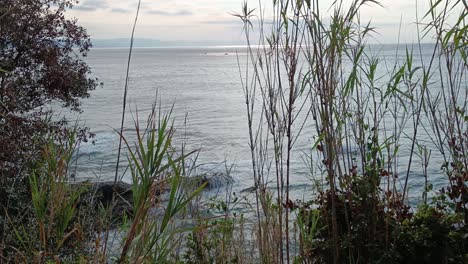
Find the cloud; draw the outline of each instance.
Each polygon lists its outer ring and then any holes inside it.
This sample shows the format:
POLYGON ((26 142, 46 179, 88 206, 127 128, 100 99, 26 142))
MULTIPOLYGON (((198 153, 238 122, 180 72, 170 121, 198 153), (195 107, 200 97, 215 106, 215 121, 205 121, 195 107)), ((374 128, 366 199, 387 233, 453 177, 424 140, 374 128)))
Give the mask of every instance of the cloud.
POLYGON ((146 13, 154 15, 165 16, 188 16, 193 15, 193 12, 192 12, 188 10, 180 10, 175 12, 171 12, 156 10, 149 10, 151 11, 147 11, 146 13))
POLYGON ((81 3, 80 3, 74 7, 75 10, 84 11, 95 11, 99 9, 106 9, 108 6, 106 0, 88 0, 81 3))
POLYGON ((130 11, 129 9, 121 8, 112 8, 110 11, 113 13, 129 13, 130 11))

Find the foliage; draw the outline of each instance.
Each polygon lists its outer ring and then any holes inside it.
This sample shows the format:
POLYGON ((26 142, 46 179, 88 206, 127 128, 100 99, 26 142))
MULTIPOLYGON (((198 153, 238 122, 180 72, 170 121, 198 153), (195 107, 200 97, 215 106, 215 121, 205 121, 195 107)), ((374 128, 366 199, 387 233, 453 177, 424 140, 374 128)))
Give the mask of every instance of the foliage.
POLYGON ((249 258, 245 255, 246 245, 244 239, 243 230, 235 230, 243 227, 245 219, 244 215, 233 212, 235 207, 243 200, 236 195, 236 193, 232 193, 233 196, 231 200, 223 201, 212 198, 205 209, 197 214, 197 229, 188 234, 186 240, 186 249, 183 256, 183 263, 241 263, 249 258))
POLYGON ((468 152, 466 108, 468 100, 466 89, 466 20, 467 14, 466 1, 429 1, 430 9, 424 11, 424 18, 417 17, 418 41, 415 45, 406 45, 403 56, 398 45, 395 61, 390 61, 368 44, 377 29, 362 21, 360 14, 364 6, 381 6, 380 2, 372 0, 334 1, 325 18, 320 1, 278 1, 272 2, 273 19, 264 14, 264 5, 256 12, 244 3, 241 13, 233 15, 241 19, 248 45, 245 66, 238 63, 246 104, 255 195, 259 258, 269 263, 291 263, 294 247, 299 253, 295 261, 335 263, 386 263, 405 262, 403 255, 407 256, 399 242, 414 243, 417 252, 434 256, 430 251, 451 242, 447 237, 455 238, 459 247, 452 252, 444 251, 444 262, 462 259, 468 250, 464 245, 464 227, 467 220, 467 180, 466 173, 468 152), (447 187, 437 194, 447 201, 437 207, 441 216, 431 212, 433 230, 422 240, 417 233, 429 230, 408 230, 409 223, 425 223, 420 221, 429 210, 412 207, 409 189, 409 180, 420 181, 415 175, 415 157, 419 156, 424 183, 422 199, 425 206, 433 189, 427 170, 434 154, 442 161, 440 174, 448 176, 447 187), (299 153, 304 155, 319 196, 308 202, 290 200, 291 159, 299 153), (435 43, 427 46, 431 56, 426 55, 422 43, 424 36, 430 36, 435 43), (304 152, 304 146, 295 146, 299 138, 312 141, 310 150, 304 152), (292 238, 291 222, 299 231, 299 244, 292 238), (465 219, 449 223, 463 228, 450 229, 446 219, 461 218, 465 219), (279 250, 273 254, 264 245, 275 245, 279 250), (431 244, 421 241, 432 237, 436 240, 431 244), (296 218, 290 216, 293 211, 297 211, 296 218))
POLYGON ((1 80, 0 141, 1 188, 5 188, 6 194, 0 193, 5 213, 1 229, 14 231, 2 237, 2 260, 21 262, 73 261, 104 263, 111 261, 122 263, 437 263, 468 263, 468 175, 468 130, 466 80, 467 1, 430 1, 430 8, 416 24, 425 27, 417 33, 434 36, 431 58, 424 58, 420 35, 417 47, 408 46, 402 56, 380 77, 378 73, 386 66, 366 44, 375 29, 369 24, 361 24, 360 11, 364 5, 381 5, 373 0, 334 1, 329 19, 324 18, 318 1, 272 1, 275 17, 271 23, 261 11, 259 16, 244 3, 240 14, 233 15, 241 19, 248 44, 245 66, 239 64, 242 87, 245 97, 253 181, 253 198, 242 205, 248 216, 236 211, 240 199, 228 190, 224 201, 212 200, 206 206, 199 196, 207 183, 191 188, 198 180, 186 182, 187 160, 194 152, 177 151, 172 142, 175 131, 169 114, 162 115, 153 107, 144 129, 137 118, 134 124, 135 142, 124 136, 122 126, 120 135, 128 150, 128 162, 132 180, 133 214, 124 216, 119 229, 123 234, 115 250, 110 240, 113 207, 117 205, 115 192, 109 206, 90 216, 87 206, 80 207, 81 191, 67 184, 68 168, 76 143, 86 137, 86 130, 64 128, 64 123, 51 122, 41 107, 55 100, 76 110, 81 99, 97 86, 94 80, 88 79, 89 69, 79 56, 72 56, 73 48, 78 48, 78 55, 85 56, 91 44, 85 30, 63 17, 63 12, 76 2, 63 0, 23 1, 7 0, 0 10, 0 76, 1 80), (297 138, 305 135, 312 143, 308 152, 303 153, 315 185, 313 198, 293 201, 291 190, 297 138), (447 187, 435 192, 427 171, 432 155, 438 155, 442 174, 447 177, 447 187), (415 156, 421 157, 422 203, 415 206, 409 191, 409 179, 415 176, 415 156), (254 18, 259 20, 259 47, 253 45, 254 18), (452 24, 447 13, 460 8, 459 17, 452 24), (423 132, 430 142, 419 139, 423 132), (401 155, 409 158, 402 164, 401 155))
POLYGON ((27 184, 27 179, 25 171, 27 163, 39 159, 42 146, 46 143, 49 133, 53 131, 59 132, 64 129, 64 122, 53 122, 47 119, 45 107, 51 103, 59 103, 78 111, 80 98, 85 98, 89 96, 89 92, 97 86, 96 80, 89 78, 90 69, 83 59, 92 45, 85 29, 79 26, 76 20, 67 19, 64 14, 67 8, 71 8, 76 1, 62 0, 3 0, 0 8, 0 76, 0 145, 0 200, 3 204, 10 203, 12 209, 10 213, 14 216, 14 208, 21 208, 16 203, 23 198, 14 199, 10 191, 14 187, 18 193, 26 193, 19 189, 27 184))
POLYGON ((397 250, 400 263, 466 263, 467 259, 467 240, 466 235, 468 231, 466 227, 461 220, 462 215, 455 213, 440 210, 432 206, 426 205, 419 207, 417 213, 410 219, 403 222, 397 238, 397 250))
POLYGON ((191 230, 191 228, 179 227, 175 222, 187 208, 188 204, 204 189, 204 184, 191 192, 184 191, 182 187, 185 159, 193 153, 178 155, 172 150, 172 140, 174 129, 170 124, 170 114, 157 117, 156 106, 153 106, 153 110, 148 118, 148 123, 145 131, 141 131, 139 120, 135 120, 135 126, 137 141, 134 147, 121 135, 129 150, 129 161, 132 178, 132 187, 135 212, 123 245, 119 260, 120 264, 126 262, 133 263, 137 262, 152 263, 163 263, 167 261, 169 256, 176 244, 174 240, 176 234, 191 230), (164 207, 162 214, 151 217, 150 209, 164 207), (162 201, 160 196, 164 193, 168 188, 168 201, 162 201))
POLYGON ((29 179, 30 196, 26 199, 32 203, 32 208, 26 207, 22 216, 29 221, 13 222, 11 211, 6 211, 7 222, 6 226, 13 231, 7 239, 9 244, 5 252, 6 257, 16 256, 8 253, 16 247, 21 250, 15 255, 23 260, 34 259, 39 262, 58 258, 62 254, 72 248, 83 250, 82 246, 86 237, 77 218, 77 207, 80 195, 85 191, 85 187, 76 188, 68 184, 69 168, 73 154, 77 146, 78 140, 77 127, 67 134, 67 142, 55 142, 53 134, 43 148, 40 160, 36 160, 31 166, 31 172, 29 179))
POLYGON ((6 0, 2 2, 0 21, 1 28, 0 41, 0 67, 6 71, 1 73, 1 83, 2 113, 24 113, 42 106, 50 101, 58 101, 75 109, 80 105, 78 99, 89 96, 88 92, 96 87, 95 81, 88 78, 90 69, 80 56, 86 56, 91 44, 85 29, 77 25, 77 21, 65 18, 64 14, 67 8, 71 8, 76 1, 66 0, 51 0, 45 1, 25 0, 6 0))

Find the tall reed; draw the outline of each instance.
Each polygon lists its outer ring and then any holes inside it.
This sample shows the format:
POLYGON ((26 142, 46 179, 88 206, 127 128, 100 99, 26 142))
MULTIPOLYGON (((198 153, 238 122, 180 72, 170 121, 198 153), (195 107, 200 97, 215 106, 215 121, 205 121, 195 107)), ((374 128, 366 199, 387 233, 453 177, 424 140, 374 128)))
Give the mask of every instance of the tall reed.
MULTIPOLYGON (((449 178, 448 196, 456 200, 457 208, 466 212, 463 195, 466 178, 466 103, 466 31, 464 1, 431 1, 431 8, 423 18, 428 21, 422 33, 435 37, 437 41, 429 57, 423 57, 421 41, 415 46, 407 46, 402 60, 398 50, 394 61, 384 61, 368 42, 375 30, 370 23, 362 23, 360 13, 364 5, 380 6, 379 1, 335 1, 330 8, 330 18, 325 17, 318 1, 284 1, 272 1, 271 23, 266 21, 263 3, 256 14, 244 4, 241 13, 235 15, 243 20, 248 53, 245 65, 239 64, 246 103, 253 171, 256 194, 260 258, 265 262, 289 263, 291 259, 291 222, 300 228, 300 259, 313 261, 313 253, 326 262, 369 262, 392 258, 385 255, 397 247, 400 225, 403 221, 412 219, 412 210, 408 203, 408 185, 413 170, 414 156, 419 148, 423 165, 424 191, 422 197, 426 202, 431 189, 427 169, 435 150, 440 150, 445 160, 444 167, 449 178), (295 143, 303 137, 315 138, 307 156, 312 177, 324 180, 317 185, 319 195, 312 203, 294 202, 290 199, 291 173, 291 159, 296 155, 295 143), (276 176, 276 191, 268 194, 268 176, 270 172, 276 176), (422 132, 428 133, 437 149, 418 139, 422 132), (460 11, 456 19, 448 19, 449 12, 460 11), (291 220, 291 213, 298 210, 297 218, 291 220), (272 208, 268 196, 276 199, 272 208), (272 210, 277 210, 276 217, 271 220, 272 210), (250 32, 257 30, 258 41, 250 32), (433 81, 434 76, 439 76, 440 82, 433 81), (419 58, 413 55, 416 48, 419 58), (435 134, 429 134, 431 128, 435 134), (319 254, 317 250, 327 252, 319 254)), ((420 26, 425 21, 416 21, 420 26)))

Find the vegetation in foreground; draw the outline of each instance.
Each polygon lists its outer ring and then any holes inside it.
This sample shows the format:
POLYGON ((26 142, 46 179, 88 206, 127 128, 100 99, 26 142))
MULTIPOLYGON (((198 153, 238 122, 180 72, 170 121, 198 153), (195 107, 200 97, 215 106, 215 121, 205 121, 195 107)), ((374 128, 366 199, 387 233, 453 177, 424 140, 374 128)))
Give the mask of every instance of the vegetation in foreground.
POLYGON ((366 43, 375 30, 370 24, 360 24, 360 9, 365 5, 380 5, 374 0, 357 0, 350 3, 334 2, 330 18, 322 16, 318 1, 272 1, 273 19, 271 23, 261 10, 250 10, 246 3, 237 17, 243 21, 248 48, 247 61, 238 61, 245 98, 255 194, 250 199, 228 192, 223 200, 207 202, 199 198, 204 185, 197 187, 188 184, 197 154, 174 146, 170 114, 163 114, 155 107, 144 124, 135 120, 136 144, 121 133, 122 140, 128 149, 129 170, 132 177, 132 210, 117 216, 113 209, 122 195, 114 191, 111 203, 100 203, 85 185, 79 188, 69 185, 70 165, 78 143, 86 138, 87 131, 51 121, 40 108, 51 101, 59 101, 76 109, 80 98, 96 87, 96 81, 88 78, 89 69, 83 61, 69 54, 77 46, 84 56, 90 44, 85 31, 74 22, 64 19, 63 14, 75 1, 25 1, 7 0, 0 10, 1 80, 0 141, 1 255, 0 262, 128 263, 468 263, 468 231, 465 224, 468 220, 468 146, 467 31, 466 18, 468 11, 466 1, 430 1, 430 7, 417 18, 420 43, 402 48, 403 59, 397 59, 390 68, 366 43), (291 161, 296 154, 295 144, 298 137, 312 137, 315 143, 304 156, 314 180, 316 194, 311 201, 293 201, 290 195, 291 161), (440 190, 434 190, 427 169, 437 155, 447 186, 440 190), (421 194, 410 192, 407 184, 414 172, 419 170, 424 187, 421 194), (423 55, 423 37, 432 39, 431 56, 423 55), (241 204, 245 207, 251 206, 252 214, 243 215, 234 209, 241 204), (421 196, 419 205, 410 204, 410 196, 421 196), (430 142, 421 141, 421 135, 426 135, 430 142), (305 127, 313 127, 315 131, 306 133, 305 127), (357 151, 348 151, 356 145, 357 151))

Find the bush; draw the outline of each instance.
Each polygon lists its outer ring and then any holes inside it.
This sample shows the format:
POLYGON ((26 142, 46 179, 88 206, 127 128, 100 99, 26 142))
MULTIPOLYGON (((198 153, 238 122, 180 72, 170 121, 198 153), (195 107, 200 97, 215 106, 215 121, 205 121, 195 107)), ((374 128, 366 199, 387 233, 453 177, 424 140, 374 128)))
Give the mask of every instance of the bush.
MULTIPOLYGON (((27 170, 28 164, 41 158, 40 153, 49 136, 53 132, 59 135, 64 128, 64 122, 52 122, 48 117, 49 112, 44 108, 52 102, 57 102, 78 111, 80 103, 79 99, 88 97, 90 91, 96 88, 97 84, 96 80, 89 78, 90 69, 83 59, 92 45, 85 29, 79 26, 76 20, 67 19, 64 15, 66 9, 71 8, 76 1, 72 0, 3 0, 0 9, 0 146, 0 200, 2 205, 2 211, 6 210, 14 218, 23 206, 19 201, 28 201, 24 196, 26 189, 20 189, 27 185, 27 170)), ((4 221, 3 216, 0 220, 0 237, 3 233, 3 225, 4 221)))

